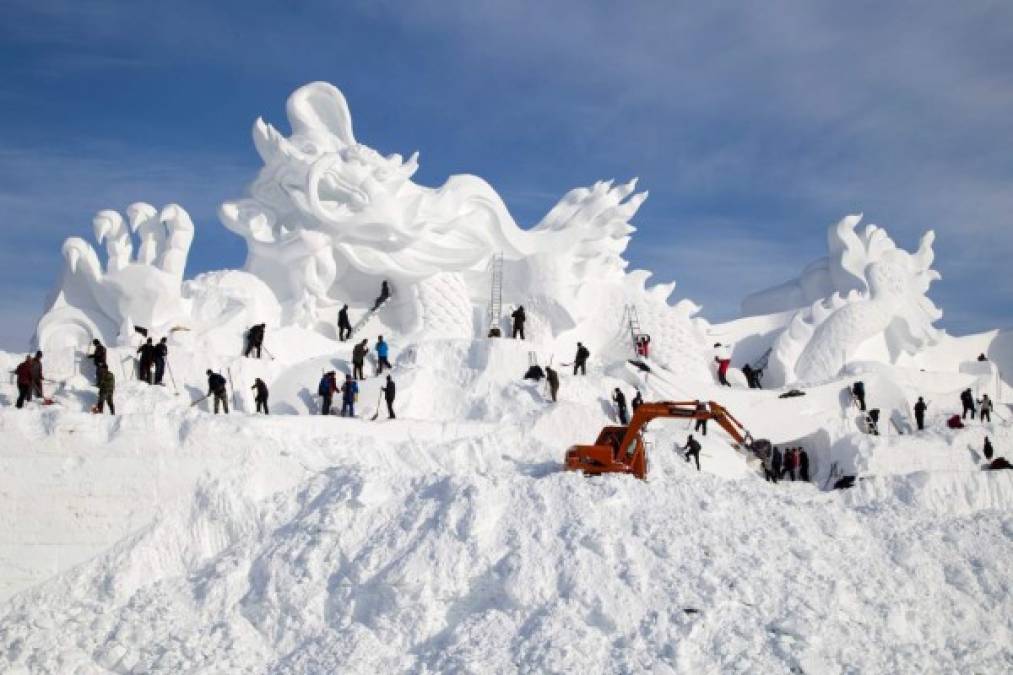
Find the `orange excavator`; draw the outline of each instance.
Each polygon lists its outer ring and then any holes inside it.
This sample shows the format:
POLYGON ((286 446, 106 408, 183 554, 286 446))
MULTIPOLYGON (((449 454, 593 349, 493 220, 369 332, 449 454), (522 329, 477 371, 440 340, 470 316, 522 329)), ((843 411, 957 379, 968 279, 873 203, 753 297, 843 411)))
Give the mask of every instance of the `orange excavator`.
POLYGON ((735 447, 758 455, 770 448, 769 441, 762 439, 756 440, 724 407, 712 401, 700 406, 701 401, 684 401, 680 402, 656 402, 644 403, 637 407, 628 426, 608 426, 602 429, 594 445, 574 445, 566 451, 565 466, 567 470, 581 471, 587 475, 598 475, 606 473, 628 473, 645 480, 647 472, 647 458, 641 431, 651 421, 658 418, 673 418, 685 420, 712 420, 722 427, 736 443, 735 447))

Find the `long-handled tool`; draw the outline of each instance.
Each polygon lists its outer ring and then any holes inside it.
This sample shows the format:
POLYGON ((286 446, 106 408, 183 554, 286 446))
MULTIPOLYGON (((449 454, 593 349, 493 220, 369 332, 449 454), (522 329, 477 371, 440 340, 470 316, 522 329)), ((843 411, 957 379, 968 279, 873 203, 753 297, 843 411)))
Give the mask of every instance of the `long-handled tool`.
POLYGON ((172 370, 170 362, 167 357, 165 361, 166 365, 166 368, 168 372, 176 395, 178 396, 179 392, 177 384, 176 384, 172 370))
POLYGON ((261 347, 264 352, 268 355, 271 360, 276 360, 276 357, 266 348, 267 347, 262 345, 261 347))
POLYGON ((231 371, 231 367, 227 367, 228 379, 228 383, 233 404, 234 409, 238 410, 238 399, 236 398, 235 391, 233 383, 233 377, 231 371))
POLYGON ((377 420, 380 412, 380 405, 383 394, 382 390, 378 396, 378 399, 375 414, 370 418, 372 422, 373 421, 377 420))
POLYGON ((190 407, 194 407, 208 398, 209 398, 210 394, 203 396, 190 404, 190 407))

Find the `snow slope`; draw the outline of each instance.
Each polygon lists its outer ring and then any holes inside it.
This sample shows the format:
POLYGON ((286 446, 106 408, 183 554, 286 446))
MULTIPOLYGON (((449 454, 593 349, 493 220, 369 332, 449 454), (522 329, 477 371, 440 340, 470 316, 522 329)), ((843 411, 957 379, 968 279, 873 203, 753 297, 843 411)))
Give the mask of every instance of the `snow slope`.
MULTIPOLYGON (((870 402, 887 409, 906 407, 913 391, 935 381, 941 409, 974 376, 855 366, 854 374, 811 388, 805 397, 779 400, 776 392, 726 388, 596 360, 585 378, 563 373, 560 401, 551 406, 541 385, 521 379, 530 345, 507 340, 451 340, 396 344, 400 418, 395 421, 314 417, 301 389, 314 386, 322 366, 343 367, 345 348, 332 343, 330 355, 300 348, 273 360, 220 359, 239 381, 267 377, 277 415, 212 416, 187 404, 194 395, 123 381, 117 394, 124 415, 100 417, 82 412, 94 395, 72 383, 60 391, 57 407, 0 410, 0 490, 7 592, 22 589, 0 606, 0 671, 16 673, 115 672, 798 672, 1004 672, 1010 665, 1013 474, 981 472, 970 450, 987 430, 1001 451, 1013 442, 1009 424, 873 438, 858 431, 840 393, 855 376, 867 382, 870 402), (606 392, 636 385, 647 398, 700 397, 723 401, 751 430, 783 444, 825 433, 825 445, 811 444, 817 473, 831 461, 850 461, 862 478, 850 492, 822 492, 817 485, 765 483, 717 427, 709 428, 699 473, 671 450, 690 431, 680 422, 651 425, 649 481, 617 476, 589 479, 559 470, 566 446, 591 440, 609 419, 606 392)), ((177 377, 200 383, 200 366, 177 354, 177 377)), ((361 398, 365 417, 373 411, 374 377, 361 398)))

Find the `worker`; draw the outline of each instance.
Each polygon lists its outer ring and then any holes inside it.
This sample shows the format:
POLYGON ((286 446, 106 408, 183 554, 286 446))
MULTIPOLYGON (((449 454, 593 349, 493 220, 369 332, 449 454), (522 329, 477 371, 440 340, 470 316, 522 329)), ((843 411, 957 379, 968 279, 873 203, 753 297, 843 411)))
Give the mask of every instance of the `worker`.
POLYGON ((872 435, 880 436, 878 429, 878 423, 880 414, 880 410, 878 408, 869 410, 866 419, 867 431, 872 435))
POLYGON ((247 333, 247 347, 244 356, 249 357, 252 351, 256 350, 256 358, 260 359, 262 355, 262 351, 266 328, 266 324, 262 323, 252 326, 247 333))
POLYGON ((268 402, 269 392, 267 387, 261 378, 255 378, 255 382, 251 389, 255 391, 255 396, 256 412, 263 412, 265 415, 269 415, 268 406, 268 402))
POLYGON ((573 374, 577 376, 578 369, 582 375, 586 375, 586 363, 590 355, 589 351, 581 342, 577 342, 577 349, 573 366, 574 368, 573 374))
POLYGON ((346 303, 339 311, 338 318, 339 341, 344 342, 352 335, 352 326, 348 314, 348 305, 346 303))
POLYGON ((973 394, 971 389, 967 388, 960 394, 960 398, 963 408, 961 419, 966 419, 967 414, 970 413, 971 419, 975 419, 975 404, 973 394))
POLYGON ((519 306, 511 315, 513 321, 512 326, 512 337, 516 340, 519 334, 521 340, 525 340, 524 329, 524 324, 526 320, 526 315, 523 306, 519 306))
POLYGON ((701 444, 690 434, 685 445, 681 448, 686 451, 684 457, 687 462, 689 462, 692 456, 695 460, 697 471, 700 471, 700 460, 701 444))
POLYGON ((809 464, 809 455, 803 447, 798 447, 797 450, 799 477, 800 481, 808 482, 810 481, 809 472, 810 465, 809 464))
POLYGON ((384 340, 382 335, 379 335, 375 345, 375 349, 377 356, 377 365, 376 374, 380 375, 385 367, 389 370, 393 369, 388 359, 389 349, 389 345, 384 340))
POLYGON ((42 363, 43 351, 37 351, 32 361, 32 395, 40 400, 44 400, 43 383, 44 375, 43 377, 42 363))
POLYGON ((381 387, 387 407, 389 416, 388 419, 395 419, 395 414, 393 409, 393 405, 395 398, 396 389, 395 384, 390 374, 388 374, 386 380, 386 386, 381 387))
POLYGON ((865 412, 866 410, 865 393, 864 382, 858 381, 852 384, 851 393, 855 401, 858 403, 860 411, 865 412))
POLYGON ((924 430, 924 421, 925 413, 927 409, 927 405, 924 400, 923 397, 919 396, 914 408, 915 417, 918 430, 920 431, 924 430))
POLYGON ((321 415, 330 415, 330 411, 334 394, 336 393, 337 389, 336 373, 332 370, 323 374, 318 386, 318 394, 321 398, 321 415))
POLYGON ((715 361, 718 365, 718 371, 717 371, 719 383, 724 386, 731 386, 727 379, 727 374, 730 363, 730 359, 715 356, 715 361))
POLYGON ((639 389, 637 389, 634 397, 631 401, 631 409, 635 412, 642 403, 643 405, 643 397, 639 389))
POLYGON ((949 418, 947 419, 946 424, 948 428, 953 429, 959 429, 964 428, 965 425, 963 424, 962 419, 959 415, 954 414, 949 418))
POLYGON ((753 381, 753 369, 748 363, 742 366, 741 371, 746 379, 748 388, 754 388, 753 381))
POLYGON ((977 358, 978 363, 979 362, 984 362, 988 360, 985 354, 984 353, 980 353, 977 358))
POLYGON ((558 374, 554 369, 549 366, 547 366, 545 370, 546 375, 546 379, 549 389, 552 401, 556 403, 559 386, 559 381, 558 374))
POLYGON ((796 448, 792 447, 786 449, 783 456, 781 472, 779 478, 783 479, 786 474, 788 475, 793 482, 796 478, 796 473, 797 452, 796 448))
POLYGON ((92 412, 100 414, 104 412, 104 404, 108 404, 110 414, 115 416, 115 408, 113 398, 115 390, 115 377, 107 365, 102 365, 99 371, 98 378, 98 401, 92 412))
POLYGON ((358 384, 352 379, 351 375, 346 375, 346 379, 341 389, 342 393, 342 403, 341 416, 355 417, 354 405, 357 399, 358 389, 358 384))
POLYGON ((151 337, 148 337, 144 343, 136 351, 140 356, 139 363, 138 378, 148 384, 152 384, 152 369, 154 365, 155 353, 156 350, 151 337))
POLYGON ((1013 465, 1004 457, 997 457, 997 458, 984 467, 985 470, 994 470, 1013 469, 1013 465))
POLYGON ((986 460, 991 460, 993 456, 994 450, 990 439, 986 436, 984 440, 983 454, 986 460))
POLYGON ((357 343, 353 349, 352 355, 353 369, 352 377, 357 380, 365 380, 363 368, 366 355, 369 350, 368 344, 368 340, 364 338, 361 342, 357 343))
POLYGON ((154 359, 154 383, 157 385, 162 385, 167 361, 168 350, 166 337, 162 337, 159 343, 155 346, 154 359))
POLYGON ((771 467, 771 472, 774 478, 773 482, 777 483, 782 471, 782 453, 775 445, 772 450, 771 467))
POLYGON ((763 459, 764 477, 769 482, 778 483, 777 474, 774 469, 774 453, 777 449, 774 447, 770 447, 766 449, 763 459))
POLYGON ((93 361, 96 373, 96 383, 98 380, 99 372, 101 368, 107 365, 107 349, 97 338, 92 341, 93 347, 93 352, 86 356, 93 361))
POLYGON ((707 420, 708 422, 707 411, 707 405, 702 401, 697 400, 696 403, 694 414, 696 421, 694 428, 695 432, 699 431, 704 436, 706 436, 707 420))
POLYGON ((229 413, 226 387, 227 383, 226 379, 220 374, 215 372, 208 368, 206 372, 208 379, 208 392, 207 397, 213 397, 214 401, 214 413, 218 415, 220 404, 224 411, 225 415, 229 413))
POLYGON ((18 397, 15 406, 17 409, 21 409, 26 401, 30 401, 32 396, 32 356, 29 354, 22 363, 17 366, 15 370, 18 397))
POLYGON ((982 399, 978 400, 979 408, 979 417, 982 422, 991 422, 991 413, 993 409, 993 404, 990 398, 987 394, 983 394, 982 399))
POLYGON ((371 311, 375 311, 381 307, 390 297, 390 293, 388 281, 384 280, 381 285, 381 291, 379 297, 376 299, 371 311))
POLYGON ((648 359, 649 356, 650 346, 650 336, 646 335, 639 335, 636 339, 636 351, 638 355, 648 359))
POLYGON ((616 403, 617 409, 617 414, 620 424, 624 426, 628 424, 627 411, 627 406, 625 397, 621 390, 617 386, 611 399, 616 403))

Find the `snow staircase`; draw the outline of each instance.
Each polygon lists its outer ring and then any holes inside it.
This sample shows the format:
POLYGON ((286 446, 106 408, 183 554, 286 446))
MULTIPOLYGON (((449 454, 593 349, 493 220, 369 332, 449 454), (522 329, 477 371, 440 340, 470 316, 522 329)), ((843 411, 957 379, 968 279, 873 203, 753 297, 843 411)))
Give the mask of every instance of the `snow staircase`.
POLYGON ((636 305, 629 304, 624 306, 624 312, 622 320, 622 324, 628 327, 633 348, 635 354, 639 355, 637 351, 637 341, 642 332, 636 305))
POLYGON ((491 272, 491 280, 490 301, 488 313, 488 320, 490 328, 498 326, 502 313, 503 269, 503 253, 493 255, 491 259, 489 265, 491 272))
POLYGON ((373 316, 391 301, 391 296, 386 299, 378 306, 369 310, 352 326, 351 330, 350 337, 355 336, 370 320, 373 316))

